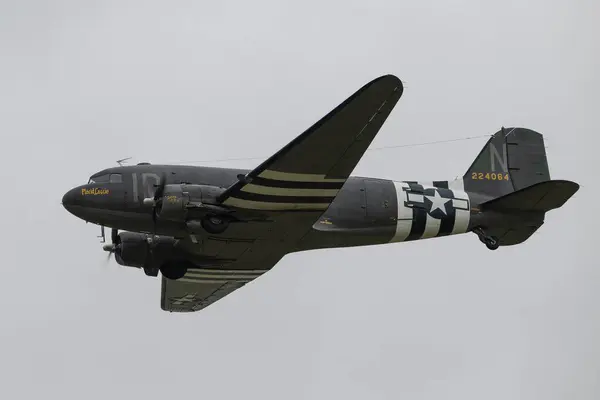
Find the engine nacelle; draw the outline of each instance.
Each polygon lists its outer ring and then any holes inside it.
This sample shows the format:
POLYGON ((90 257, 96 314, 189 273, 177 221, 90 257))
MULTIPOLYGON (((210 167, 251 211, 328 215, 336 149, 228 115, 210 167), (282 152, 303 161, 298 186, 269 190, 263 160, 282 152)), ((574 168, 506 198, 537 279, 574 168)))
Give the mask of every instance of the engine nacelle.
POLYGON ((118 236, 115 253, 115 258, 118 264, 125 266, 140 268, 151 266, 159 266, 170 257, 175 247, 177 242, 175 238, 164 236, 154 236, 140 233, 126 232, 121 232, 118 236))
POLYGON ((209 212, 216 203, 219 195, 225 191, 225 189, 213 186, 205 185, 181 184, 176 185, 172 184, 165 186, 162 200, 156 210, 157 217, 168 220, 175 221, 184 221, 204 212, 209 212))

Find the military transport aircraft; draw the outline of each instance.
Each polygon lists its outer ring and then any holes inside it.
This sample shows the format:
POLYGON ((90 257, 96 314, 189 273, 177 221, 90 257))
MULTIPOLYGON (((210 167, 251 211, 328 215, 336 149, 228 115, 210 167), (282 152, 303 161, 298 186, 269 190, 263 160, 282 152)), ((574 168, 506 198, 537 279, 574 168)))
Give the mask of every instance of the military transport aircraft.
POLYGON ((287 254, 306 250, 370 245, 418 240, 472 232, 491 250, 524 242, 543 224, 546 212, 562 206, 580 187, 575 182, 550 179, 542 134, 523 128, 503 128, 491 137, 464 176, 457 179, 427 182, 401 181, 352 176, 352 172, 403 93, 403 85, 396 76, 386 75, 369 82, 319 121, 253 170, 187 166, 141 164, 109 168, 93 174, 87 183, 68 191, 62 199, 63 206, 75 216, 92 223, 112 228, 111 243, 103 246, 121 265, 140 268, 149 276, 162 275, 161 308, 168 311, 187 312, 201 310, 270 270, 287 254))

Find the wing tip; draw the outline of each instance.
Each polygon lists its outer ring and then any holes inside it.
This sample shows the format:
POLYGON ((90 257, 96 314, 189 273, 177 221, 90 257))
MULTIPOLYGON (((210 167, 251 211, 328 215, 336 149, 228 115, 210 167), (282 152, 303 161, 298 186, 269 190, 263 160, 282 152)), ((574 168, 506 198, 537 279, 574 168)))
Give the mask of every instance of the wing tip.
POLYGON ((385 74, 378 77, 374 79, 370 82, 370 84, 381 81, 389 81, 390 84, 393 84, 397 86, 399 90, 403 90, 403 83, 401 79, 395 75, 390 73, 391 74, 385 74))
POLYGON ((393 74, 386 74, 378 77, 374 79, 365 85, 357 93, 366 90, 370 87, 374 86, 378 86, 378 89, 388 90, 392 91, 393 95, 392 95, 396 100, 396 101, 400 99, 403 94, 404 88, 402 80, 393 74))

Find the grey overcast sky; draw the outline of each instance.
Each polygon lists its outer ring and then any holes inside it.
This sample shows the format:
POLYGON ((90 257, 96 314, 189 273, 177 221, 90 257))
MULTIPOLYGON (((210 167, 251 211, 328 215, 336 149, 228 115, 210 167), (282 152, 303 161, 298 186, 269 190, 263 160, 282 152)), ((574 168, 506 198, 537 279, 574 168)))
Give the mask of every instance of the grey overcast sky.
MULTIPOLYGON (((592 162, 598 144, 600 7, 595 0, 419 1, 162 1, 0 0, 0 145, 3 219, 1 237, 4 261, 0 289, 0 399, 123 399, 127 398, 296 399, 599 399, 600 393, 600 264, 595 254, 599 173, 592 162), (391 72, 405 81, 405 93, 372 146, 379 147, 491 134, 503 126, 524 126, 544 133, 552 177, 578 181, 583 187, 566 206, 547 215, 546 224, 525 244, 490 252, 472 234, 410 243, 352 249, 315 251, 285 257, 272 272, 197 314, 171 314, 160 311, 160 280, 109 262, 96 237, 100 230, 69 215, 60 204, 61 194, 122 157, 133 157, 132 162, 180 162, 271 155, 372 78, 391 72)), ((449 179, 463 174, 485 142, 484 138, 439 145, 367 152, 353 174, 398 179, 449 179)), ((243 160, 212 165, 254 168, 261 160, 243 160)))

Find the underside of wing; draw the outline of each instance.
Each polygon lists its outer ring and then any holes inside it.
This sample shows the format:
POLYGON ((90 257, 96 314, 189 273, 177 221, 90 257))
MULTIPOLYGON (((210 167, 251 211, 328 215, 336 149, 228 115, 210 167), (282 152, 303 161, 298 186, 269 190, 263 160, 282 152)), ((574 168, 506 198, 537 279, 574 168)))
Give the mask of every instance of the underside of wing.
POLYGON ((287 145, 229 188, 220 196, 219 201, 226 206, 239 209, 269 211, 324 211, 331 203, 358 163, 403 93, 403 87, 401 81, 393 75, 386 75, 369 82, 332 111, 287 145))
POLYGON ((255 270, 233 269, 229 270, 219 269, 190 269, 183 278, 177 280, 173 280, 162 277, 161 308, 166 311, 175 312, 192 312, 201 310, 214 303, 219 300, 265 273, 268 269, 255 270))

